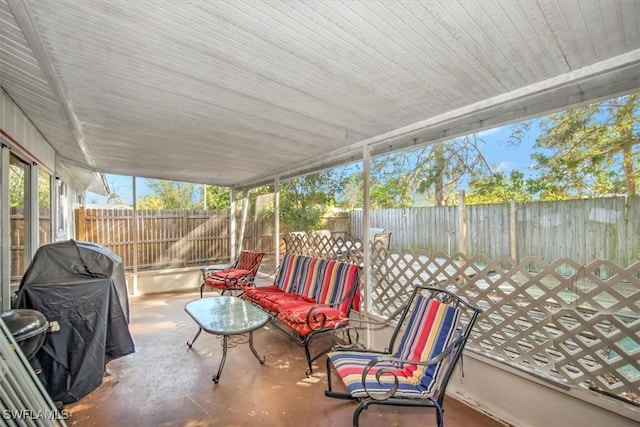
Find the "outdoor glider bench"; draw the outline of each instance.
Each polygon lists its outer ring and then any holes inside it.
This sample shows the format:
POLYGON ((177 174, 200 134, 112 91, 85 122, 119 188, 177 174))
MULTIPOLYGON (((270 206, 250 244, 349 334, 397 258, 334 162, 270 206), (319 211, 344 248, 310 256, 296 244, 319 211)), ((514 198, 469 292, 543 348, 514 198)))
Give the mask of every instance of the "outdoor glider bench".
POLYGON ((307 375, 312 374, 312 362, 331 349, 331 344, 312 355, 310 346, 314 338, 333 331, 336 325, 344 326, 348 325, 348 318, 358 291, 361 267, 351 263, 299 255, 294 253, 285 253, 276 275, 273 285, 256 287, 248 285, 244 287, 242 297, 267 312, 274 325, 304 347, 307 364, 307 375))

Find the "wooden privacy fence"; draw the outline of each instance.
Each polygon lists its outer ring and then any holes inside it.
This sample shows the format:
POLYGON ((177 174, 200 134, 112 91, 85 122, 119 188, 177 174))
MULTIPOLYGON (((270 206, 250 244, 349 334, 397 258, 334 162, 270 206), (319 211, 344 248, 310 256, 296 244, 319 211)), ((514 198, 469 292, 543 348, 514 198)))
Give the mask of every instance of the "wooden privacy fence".
MULTIPOLYGON (((134 213, 132 209, 123 207, 110 209, 77 209, 75 213, 77 239, 95 242, 108 247, 122 258, 126 269, 131 270, 135 264, 138 271, 157 269, 195 266, 228 262, 231 254, 230 241, 229 214, 213 211, 191 210, 138 210, 134 213)), ((261 219, 248 218, 243 228, 244 236, 242 247, 260 250, 268 254, 274 253, 274 237, 268 233, 272 228, 271 224, 261 219)))
MULTIPOLYGON (((620 266, 628 266, 640 258, 640 196, 544 202, 537 202, 483 205, 374 210, 370 211, 370 227, 381 227, 393 232, 392 245, 401 250, 425 251, 430 253, 441 252, 451 254, 459 252, 471 256, 482 254, 491 258, 506 256, 519 261, 527 257, 535 256, 548 263, 560 258, 568 258, 580 264, 586 264, 595 259, 609 260, 620 266)), ((363 211, 351 211, 350 216, 350 236, 361 237, 363 211)))
MULTIPOLYGON (((585 265, 595 259, 609 260, 621 266, 627 266, 640 258, 640 196, 548 202, 374 210, 370 211, 370 227, 383 227, 392 233, 392 246, 400 250, 453 253, 463 253, 469 256, 481 254, 491 257, 508 256, 519 261, 526 257, 535 256, 548 263, 560 258, 568 258, 585 265)), ((193 266, 229 261, 229 215, 213 211, 136 211, 137 240, 132 208, 122 207, 110 209, 76 209, 76 237, 105 245, 121 256, 128 270, 133 269, 135 253, 139 270, 193 266)), ((275 240, 272 221, 249 215, 244 222, 243 247, 260 249, 267 254, 263 262, 265 268, 275 269, 274 254, 275 240)), ((331 235, 337 238, 362 237, 362 210, 325 215, 322 227, 331 231, 331 235)), ((18 279, 26 267, 23 262, 24 236, 22 211, 11 209, 11 228, 12 275, 18 279)), ((41 243, 48 241, 48 212, 41 212, 41 243)))
MULTIPOLYGON (((11 275, 11 283, 15 283, 19 282, 27 267, 24 261, 25 257, 24 253, 25 249, 26 234, 24 216, 24 207, 10 207, 10 243, 11 265, 10 269, 11 275)), ((39 232, 38 241, 43 244, 51 242, 51 229, 50 210, 42 207, 39 211, 39 232)))

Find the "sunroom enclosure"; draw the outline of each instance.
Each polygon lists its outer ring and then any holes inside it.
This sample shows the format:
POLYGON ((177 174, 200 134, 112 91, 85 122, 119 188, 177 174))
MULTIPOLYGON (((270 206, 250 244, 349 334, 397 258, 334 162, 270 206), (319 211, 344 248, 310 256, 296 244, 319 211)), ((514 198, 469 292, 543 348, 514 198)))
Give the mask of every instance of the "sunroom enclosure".
MULTIPOLYGON (((609 261, 576 262, 571 259, 544 261, 534 258, 513 260, 498 255, 469 257, 459 254, 460 244, 451 245, 451 240, 442 240, 427 253, 406 250, 416 245, 402 235, 407 231, 396 222, 385 224, 383 213, 369 209, 365 203, 362 210, 352 213, 349 231, 336 233, 339 237, 323 240, 289 242, 290 250, 330 254, 351 238, 360 239, 362 252, 346 251, 358 262, 366 263, 365 305, 372 316, 382 314, 392 306, 398 292, 418 277, 425 281, 441 281, 461 292, 487 310, 474 339, 467 365, 473 365, 473 372, 484 372, 486 365, 495 365, 493 371, 503 372, 550 390, 554 400, 560 392, 574 402, 577 395, 584 419, 607 419, 611 416, 632 422, 638 415, 632 400, 637 399, 637 373, 638 277, 637 264, 617 265, 609 261), (386 227, 395 234, 389 251, 372 253, 367 234, 371 227, 386 227)), ((620 234, 632 240, 637 224, 636 199, 602 200, 604 204, 581 208, 586 219, 590 216, 600 224, 614 224, 620 234), (624 211, 622 222, 612 213, 624 211), (621 225, 630 226, 627 232, 621 225)), ((258 240, 244 239, 251 234, 249 218, 256 218, 257 209, 249 203, 246 190, 234 193, 233 221, 222 221, 229 232, 224 248, 230 256, 242 246, 260 244, 258 240)), ((187 271, 135 272, 135 281, 149 284, 143 292, 166 291, 177 283, 186 287, 197 287, 200 278, 198 266, 187 271)), ((460 395, 492 408, 498 416, 516 422, 518 417, 534 418, 536 410, 519 409, 517 414, 502 407, 508 396, 497 397, 496 409, 483 401, 482 383, 474 393, 462 385, 460 395)), ((284 234, 279 228, 280 215, 276 215, 255 235, 270 236, 264 244, 265 249, 272 248, 273 266, 277 265, 277 254, 284 249, 273 236, 284 234)), ((449 224, 452 230, 460 227, 461 213, 446 206, 441 209, 452 211, 448 218, 439 213, 432 216, 436 229, 443 230, 442 224, 449 224)), ((468 217, 495 218, 512 218, 507 205, 494 208, 508 212, 500 214, 480 213, 485 207, 479 206, 475 214, 467 212, 468 217)), ((179 241, 168 245, 174 253, 169 261, 179 258, 184 245, 179 241)), ((64 229, 73 230, 76 236, 82 235, 77 222, 71 220, 64 229)), ((417 215, 424 231, 431 227, 428 215, 417 215)), ((269 203, 277 207, 278 197, 274 190, 269 203)), ((475 377, 469 371, 464 383, 471 383, 475 377)), ((577 210, 573 205, 568 211, 574 214, 577 210)), ((373 342, 376 335, 365 335, 373 342)), ((151 240, 159 237, 151 235, 145 238, 151 240)), ((141 215, 139 223, 148 219, 141 215)), ((509 386, 502 389, 509 394, 509 386)), ((278 189, 278 180, 272 188, 278 189)), ((55 194, 61 194, 57 185, 55 194)), ((401 216, 410 219, 404 211, 401 216)))
MULTIPOLYGON (((399 298, 417 279, 422 283, 439 283, 462 294, 485 310, 469 348, 474 354, 558 388, 601 403, 607 409, 633 418, 638 399, 637 331, 640 317, 638 312, 639 264, 635 261, 636 235, 640 199, 636 196, 560 202, 418 208, 403 210, 369 210, 369 225, 392 231, 391 247, 381 251, 370 245, 368 286, 364 288, 365 315, 376 317, 388 314, 402 302, 399 298)), ((236 224, 227 227, 228 215, 212 217, 193 227, 186 237, 170 245, 175 254, 185 254, 184 249, 207 236, 223 241, 225 251, 232 247, 227 242, 236 241, 236 248, 257 248, 267 251, 274 261, 261 269, 264 274, 273 272, 278 252, 285 249, 306 255, 345 259, 359 263, 365 262, 366 231, 364 210, 350 212, 346 232, 328 216, 322 226, 334 232, 332 237, 312 231, 304 234, 280 232, 288 244, 275 246, 274 225, 265 220, 255 221, 257 208, 240 196, 231 222, 236 224), (227 232, 223 237, 212 231, 221 227, 227 232), (237 231, 232 237, 228 232, 231 228, 237 231)), ((75 226, 80 233, 87 233, 96 218, 75 226)), ((111 228, 118 229, 117 209, 103 217, 113 220, 111 228)), ((139 225, 149 220, 154 214, 147 212, 139 217, 139 225)), ((130 210, 123 210, 127 218, 132 218, 130 210)), ((194 266, 203 259, 191 259, 194 266)), ((253 202, 264 207, 265 200, 253 202)), ((174 216, 188 218, 187 212, 174 216)), ((375 335, 366 338, 375 342, 375 335)), ((265 197, 273 201, 273 194, 265 197)))
MULTIPOLYGON (((640 85, 640 3, 633 0, 561 1, 418 1, 402 2, 336 1, 329 2, 287 1, 83 2, 48 0, 0 0, 0 259, 2 308, 9 308, 11 290, 38 247, 46 242, 80 237, 73 211, 86 205, 85 190, 108 193, 104 173, 231 187, 235 221, 228 221, 226 254, 210 254, 211 261, 232 257, 242 247, 262 244, 243 240, 254 208, 241 202, 246 191, 272 185, 274 215, 268 223, 265 241, 274 269, 283 251, 280 236, 287 236, 289 250, 351 258, 364 265, 364 314, 373 317, 383 314, 413 280, 438 281, 486 308, 464 363, 465 375, 449 385, 451 394, 516 426, 636 425, 640 420, 638 405, 638 290, 637 253, 619 259, 587 252, 584 258, 554 252, 574 237, 569 235, 548 254, 530 251, 513 229, 524 206, 505 206, 487 217, 483 207, 463 209, 440 217, 432 231, 424 232, 430 216, 408 210, 396 217, 423 223, 420 235, 430 239, 426 244, 411 239, 402 222, 384 223, 384 214, 370 208, 371 158, 438 142, 636 91, 640 85), (347 235, 299 234, 281 224, 279 189, 288 179, 359 161, 362 167, 361 216, 347 235), (10 176, 24 178, 17 190, 23 198, 24 239, 13 236, 10 176), (499 244, 476 250, 475 235, 453 236, 477 215, 499 244), (390 247, 383 252, 371 246, 369 231, 380 226, 393 232, 390 247), (47 202, 49 207, 49 228, 39 229, 47 202), (494 221, 501 218, 509 230, 495 231, 494 221), (38 198, 39 180, 47 190, 38 198), (449 241, 435 245, 432 236, 449 241), (18 261, 10 255, 21 250, 18 261)), ((184 242, 168 240, 157 266, 174 267, 155 272, 147 268, 144 241, 165 238, 148 234, 135 243, 130 284, 134 293, 196 288, 200 282, 199 256, 192 266, 176 266, 186 254, 184 242)), ((632 198, 582 212, 588 221, 612 228, 608 249, 619 251, 639 234, 632 198), (612 216, 621 203, 623 221, 612 216)), ((545 244, 571 227, 547 212, 545 244)), ((378 333, 363 333, 367 344, 375 343, 378 333)), ((141 212, 134 226, 153 221, 141 212)), ((636 194, 613 190, 607 194, 636 194)))
MULTIPOLYGON (((157 242, 166 244, 168 256, 150 266, 139 255, 123 254, 130 259, 143 262, 132 267, 131 291, 144 293, 170 290, 177 282, 186 287, 198 286, 200 264, 225 261, 240 249, 257 246, 269 253, 272 259, 262 273, 271 273, 277 264, 278 254, 286 248, 299 253, 346 258, 359 263, 368 263, 364 303, 368 316, 383 316, 399 303, 398 295, 415 281, 438 282, 461 293, 486 311, 469 347, 473 354, 516 372, 578 396, 586 402, 593 400, 608 410, 634 420, 638 396, 638 369, 637 351, 639 268, 633 253, 639 198, 627 198, 558 202, 544 210, 541 204, 415 208, 401 212, 364 209, 350 212, 347 230, 333 225, 329 217, 323 226, 334 231, 334 237, 319 237, 315 233, 287 235, 285 231, 275 231, 280 220, 260 218, 256 205, 264 206, 278 199, 274 193, 250 202, 245 191, 234 195, 232 215, 204 215, 200 212, 191 217, 184 212, 162 213, 144 212, 136 213, 136 209, 116 209, 103 211, 103 233, 91 234, 93 218, 88 218, 90 209, 76 209, 74 228, 78 237, 102 243, 119 252, 119 241, 102 241, 108 235, 117 238, 124 228, 136 230, 140 237, 129 248, 157 242), (627 236, 627 249, 618 246, 614 252, 601 252, 600 259, 611 253, 619 255, 617 261, 599 260, 589 256, 578 261, 568 257, 518 256, 508 238, 518 217, 532 218, 532 208, 546 221, 528 228, 541 229, 567 224, 567 220, 590 222, 588 243, 598 242, 602 249, 613 246, 606 238, 622 241, 627 236), (503 231, 490 233, 490 241, 500 235, 507 241, 502 250, 478 250, 474 243, 483 240, 479 227, 487 220, 504 219, 503 231), (184 263, 190 243, 202 241, 204 236, 219 241, 218 250, 207 258, 192 259, 191 266, 171 263, 184 263), (383 251, 371 246, 366 232, 372 227, 382 227, 393 233, 391 248, 383 251), (163 220, 173 223, 172 230, 186 230, 185 237, 158 235, 163 220), (419 243, 409 239, 417 233, 409 224, 419 223, 425 240, 419 243), (154 267, 173 267, 184 271, 152 271, 154 267), (285 236, 286 244, 277 245, 276 235, 285 236), (137 290, 137 282, 152 283, 137 290), (566 218, 557 214, 565 206, 566 218), (447 233, 428 232, 447 228, 447 233), (464 247, 469 256, 459 253, 464 247), (123 227, 124 222, 138 225, 123 227)), ((557 246, 551 238, 558 230, 546 236, 548 245, 557 246)), ((208 240, 207 251, 217 248, 208 240)), ((375 335, 365 335, 369 341, 375 342, 375 335)))

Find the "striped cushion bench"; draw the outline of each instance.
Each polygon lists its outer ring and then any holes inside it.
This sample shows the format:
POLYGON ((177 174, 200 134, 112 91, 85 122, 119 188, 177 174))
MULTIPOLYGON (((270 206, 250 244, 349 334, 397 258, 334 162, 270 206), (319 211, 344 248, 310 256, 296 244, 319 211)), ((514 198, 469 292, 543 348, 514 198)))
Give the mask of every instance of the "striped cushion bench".
POLYGON ((299 255, 294 253, 286 253, 283 258, 273 285, 256 287, 248 286, 244 288, 243 297, 271 314, 272 319, 275 325, 305 346, 309 375, 312 371, 311 363, 329 349, 322 350, 312 357, 309 346, 312 338, 318 334, 332 331, 336 323, 348 319, 358 287, 361 268, 354 264, 299 255))

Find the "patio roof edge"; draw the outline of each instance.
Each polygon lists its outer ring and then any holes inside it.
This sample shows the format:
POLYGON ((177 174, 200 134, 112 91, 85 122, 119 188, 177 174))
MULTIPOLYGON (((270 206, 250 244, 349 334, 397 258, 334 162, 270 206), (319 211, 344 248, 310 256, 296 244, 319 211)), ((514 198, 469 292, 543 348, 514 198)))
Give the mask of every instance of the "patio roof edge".
POLYGON ((239 183, 233 188, 246 189, 274 182, 276 175, 283 179, 315 172, 344 164, 361 159, 363 146, 370 146, 372 156, 395 151, 416 145, 432 143, 544 115, 562 109, 624 94, 637 89, 640 82, 640 48, 633 51, 575 70, 481 101, 354 143, 329 153, 292 165, 288 168, 239 183), (611 87, 608 83, 611 74, 634 72, 638 78, 624 80, 624 85, 611 87), (556 97, 550 101, 547 96, 551 93, 557 93, 556 97), (566 88, 569 93, 557 92, 560 88, 566 88))

